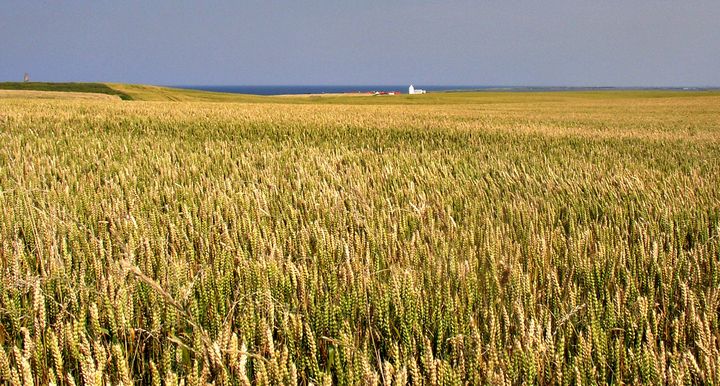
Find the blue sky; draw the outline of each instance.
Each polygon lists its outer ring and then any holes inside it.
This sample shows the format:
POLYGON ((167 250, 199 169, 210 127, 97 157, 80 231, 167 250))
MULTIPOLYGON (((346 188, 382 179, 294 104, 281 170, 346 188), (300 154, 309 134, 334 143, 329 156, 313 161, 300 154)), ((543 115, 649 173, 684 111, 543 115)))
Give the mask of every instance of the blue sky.
POLYGON ((6 1, 0 2, 0 81, 20 80, 25 71, 36 81, 109 81, 173 85, 184 84, 407 84, 582 86, 720 86, 720 0, 656 0, 604 1, 564 0, 446 1, 408 0, 206 1, 6 1))

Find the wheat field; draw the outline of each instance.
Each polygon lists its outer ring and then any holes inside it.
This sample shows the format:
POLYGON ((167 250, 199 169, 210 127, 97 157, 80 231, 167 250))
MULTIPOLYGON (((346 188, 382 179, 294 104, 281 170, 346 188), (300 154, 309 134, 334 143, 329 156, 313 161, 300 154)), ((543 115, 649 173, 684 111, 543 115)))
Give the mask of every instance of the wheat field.
POLYGON ((0 382, 9 385, 259 385, 720 384, 720 93, 600 92, 596 93, 479 94, 462 104, 459 96, 449 96, 448 103, 394 104, 364 98, 326 103, 226 103, 0 99, 0 382))

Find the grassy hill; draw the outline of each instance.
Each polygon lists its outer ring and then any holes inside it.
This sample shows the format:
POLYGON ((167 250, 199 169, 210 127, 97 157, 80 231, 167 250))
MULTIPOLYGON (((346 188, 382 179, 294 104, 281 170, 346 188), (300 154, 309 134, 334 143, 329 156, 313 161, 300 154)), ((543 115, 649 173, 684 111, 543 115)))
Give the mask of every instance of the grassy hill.
POLYGON ((0 82, 0 90, 20 90, 43 91, 68 92, 93 93, 98 93, 102 94, 115 95, 119 96, 122 100, 129 100, 134 99, 129 95, 111 87, 104 83, 83 83, 69 82, 65 83, 45 82, 0 82))
POLYGON ((115 83, 94 83, 72 82, 57 83, 43 82, 0 82, 0 90, 18 90, 77 93, 95 93, 119 96, 123 100, 158 101, 192 101, 215 102, 260 102, 270 98, 251 95, 212 92, 147 85, 142 85, 115 83))
POLYGON ((157 101, 192 101, 215 102, 260 102, 269 98, 260 96, 241 94, 213 92, 148 85, 127 84, 119 83, 107 83, 106 85, 117 91, 128 95, 132 100, 157 101))
POLYGON ((0 99, 42 99, 65 100, 95 100, 116 101, 120 101, 121 99, 118 95, 114 95, 99 93, 71 92, 67 91, 47 91, 25 90, 6 90, 0 89, 0 99))

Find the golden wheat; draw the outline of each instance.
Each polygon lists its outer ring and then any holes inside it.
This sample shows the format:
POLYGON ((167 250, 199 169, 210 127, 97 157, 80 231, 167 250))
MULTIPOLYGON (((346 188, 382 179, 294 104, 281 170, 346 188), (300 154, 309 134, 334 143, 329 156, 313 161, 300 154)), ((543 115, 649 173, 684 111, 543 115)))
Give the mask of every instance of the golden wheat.
POLYGON ((35 384, 338 385, 595 384, 599 383, 720 384, 720 98, 717 94, 647 93, 558 93, 551 96, 507 95, 486 103, 430 105, 352 105, 119 102, 80 100, 0 99, 0 383, 19 386, 35 384))

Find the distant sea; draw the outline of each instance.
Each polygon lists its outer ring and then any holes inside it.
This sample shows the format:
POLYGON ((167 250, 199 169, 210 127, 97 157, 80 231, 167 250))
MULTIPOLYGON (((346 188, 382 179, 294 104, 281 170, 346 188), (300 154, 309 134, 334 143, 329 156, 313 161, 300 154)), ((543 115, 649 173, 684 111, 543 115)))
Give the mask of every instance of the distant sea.
MULTIPOLYGON (((268 85, 240 86, 184 85, 171 86, 172 87, 219 92, 264 95, 308 94, 337 93, 366 93, 376 91, 382 92, 399 91, 407 94, 409 85, 268 85)), ((429 91, 463 91, 487 89, 494 89, 498 87, 478 86, 440 86, 436 85, 432 86, 415 85, 415 87, 429 91)))
MULTIPOLYGON (((334 93, 367 93, 375 91, 382 92, 399 91, 404 94, 408 92, 409 85, 173 85, 168 87, 218 92, 261 95, 313 94, 334 93)), ((707 90, 712 88, 694 87, 575 87, 519 86, 479 86, 457 85, 428 85, 416 84, 415 88, 423 89, 432 92, 473 91, 577 91, 610 90, 675 90, 694 91, 707 90)))

